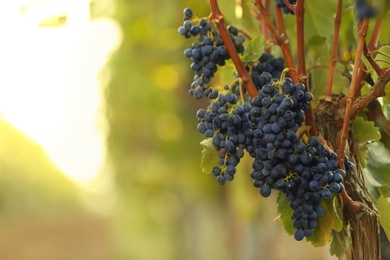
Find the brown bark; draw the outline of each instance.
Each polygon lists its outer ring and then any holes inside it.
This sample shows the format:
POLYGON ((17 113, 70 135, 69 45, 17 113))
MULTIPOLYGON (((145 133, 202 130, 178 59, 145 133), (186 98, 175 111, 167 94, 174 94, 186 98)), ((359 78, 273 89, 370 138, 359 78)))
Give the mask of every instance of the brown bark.
MULTIPOLYGON (((347 253, 353 260, 381 260, 380 245, 380 227, 378 218, 376 214, 376 210, 368 193, 365 187, 362 168, 357 156, 357 151, 350 132, 345 153, 354 164, 356 168, 352 174, 348 174, 345 180, 345 188, 349 196, 355 201, 360 202, 364 205, 359 213, 351 213, 345 204, 343 209, 344 215, 344 226, 349 225, 350 235, 352 239, 351 251, 347 253)), ((320 131, 333 147, 339 147, 340 136, 345 110, 343 106, 342 96, 332 95, 330 101, 322 100, 317 108, 315 112, 315 117, 317 125, 320 131)))

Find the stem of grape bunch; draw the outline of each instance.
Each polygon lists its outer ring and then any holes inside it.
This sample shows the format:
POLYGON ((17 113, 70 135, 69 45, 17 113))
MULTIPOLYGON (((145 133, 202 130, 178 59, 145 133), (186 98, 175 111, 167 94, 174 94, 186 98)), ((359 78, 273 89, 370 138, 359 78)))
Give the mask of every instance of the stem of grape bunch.
POLYGON ((210 4, 212 12, 212 18, 216 25, 224 42, 228 52, 236 68, 237 72, 241 78, 244 86, 248 92, 251 97, 254 97, 258 95, 257 91, 250 76, 248 74, 235 49, 232 41, 226 28, 226 25, 223 18, 224 17, 219 7, 217 0, 210 0, 210 4))

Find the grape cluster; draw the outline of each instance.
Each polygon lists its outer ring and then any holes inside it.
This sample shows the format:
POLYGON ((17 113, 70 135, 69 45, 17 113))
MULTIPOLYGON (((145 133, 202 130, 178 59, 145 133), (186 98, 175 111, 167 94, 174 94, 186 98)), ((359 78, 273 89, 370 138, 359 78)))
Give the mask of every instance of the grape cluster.
POLYGON ((345 171, 338 169, 337 154, 328 149, 315 137, 311 137, 307 143, 300 141, 295 133, 305 120, 304 111, 309 107, 312 96, 310 92, 305 92, 303 83, 293 84, 289 78, 285 78, 283 82, 273 81, 270 73, 264 73, 260 76, 265 84, 258 92, 258 96, 252 99, 252 109, 251 113, 252 119, 262 133, 258 138, 253 138, 253 147, 247 147, 248 152, 254 158, 251 175, 255 187, 259 188, 260 194, 264 197, 268 197, 273 189, 283 192, 286 196, 293 211, 292 218, 295 229, 294 238, 301 241, 304 237, 311 237, 314 229, 317 225, 317 218, 324 214, 324 209, 320 206, 322 199, 330 199, 334 193, 341 192, 343 179, 345 176, 345 171))
MULTIPOLYGON (((337 155, 322 144, 317 137, 310 137, 307 142, 300 141, 295 133, 305 120, 304 111, 308 109, 313 95, 305 90, 304 84, 299 83, 293 84, 290 78, 285 78, 282 82, 272 78, 271 73, 264 72, 259 76, 264 84, 258 91, 258 95, 249 102, 243 102, 234 94, 230 92, 224 93, 213 91, 208 96, 215 100, 205 109, 201 109, 196 113, 199 121, 198 130, 208 138, 212 138, 212 144, 218 152, 219 160, 219 165, 213 168, 212 173, 220 184, 233 180, 237 165, 244 154, 245 149, 253 159, 251 175, 254 185, 263 197, 269 197, 272 190, 283 192, 287 198, 293 211, 292 216, 293 225, 296 229, 293 237, 297 240, 301 240, 305 237, 311 237, 317 225, 317 218, 324 215, 324 210, 321 205, 322 199, 330 199, 336 193, 342 190, 342 183, 345 176, 345 171, 338 168, 337 155)), ((348 171, 353 171, 353 164, 346 159, 345 166, 348 171)))
MULTIPOLYGON (((283 0, 275 0, 275 5, 278 7, 282 8, 282 11, 286 14, 294 14, 294 12, 284 4, 283 0)), ((296 4, 296 0, 289 0, 289 2, 290 4, 294 5, 296 4)))
MULTIPOLYGON (((222 39, 218 30, 213 30, 213 25, 204 18, 199 20, 198 24, 194 24, 191 20, 193 14, 190 8, 186 8, 184 11, 184 21, 183 26, 179 26, 178 33, 186 38, 194 37, 198 37, 191 47, 184 51, 184 55, 188 58, 192 60, 191 67, 195 74, 189 93, 193 96, 199 99, 205 95, 205 90, 209 88, 207 85, 214 76, 217 70, 217 65, 221 66, 225 65, 226 60, 230 59, 227 49, 222 39)), ((229 25, 227 29, 238 54, 244 52, 244 48, 243 44, 245 40, 244 36, 240 34, 237 28, 229 25)))
POLYGON ((267 72, 271 74, 272 78, 280 78, 280 76, 284 68, 284 59, 280 57, 281 58, 275 58, 271 55, 269 55, 265 53, 263 53, 256 64, 253 67, 251 76, 254 83, 256 87, 260 88, 266 83, 262 81, 263 80, 261 76, 263 72, 267 72))
MULTIPOLYGON (((239 162, 246 151, 253 159, 251 175, 255 187, 259 189, 261 196, 269 197, 273 189, 283 193, 287 199, 292 210, 292 223, 295 229, 294 238, 298 241, 312 236, 319 217, 325 214, 324 209, 321 205, 322 201, 330 198, 343 190, 343 181, 347 172, 353 172, 354 165, 345 158, 345 171, 338 167, 337 154, 329 149, 314 136, 303 140, 296 135, 305 120, 305 111, 309 108, 313 95, 307 91, 302 83, 294 83, 287 76, 279 80, 284 66, 284 60, 264 53, 255 65, 247 67, 258 93, 256 97, 250 98, 247 93, 239 91, 240 85, 236 83, 218 90, 207 86, 217 70, 217 66, 223 66, 230 57, 219 33, 206 18, 192 20, 193 12, 187 7, 184 11, 184 22, 177 32, 186 38, 197 37, 196 41, 184 53, 186 57, 192 60, 191 68, 195 74, 189 93, 196 98, 208 97, 212 103, 205 109, 199 109, 197 113, 198 124, 197 128, 200 133, 211 140, 212 145, 218 153, 218 161, 211 171, 221 185, 233 180, 239 162)), ((244 52, 244 37, 240 35, 236 27, 228 26, 228 31, 238 53, 244 52)), ((281 1, 275 0, 277 6, 290 11, 281 1)), ((296 0, 289 0, 290 4, 295 4, 296 0)))
POLYGON ((248 138, 251 138, 252 134, 252 124, 249 118, 249 113, 251 110, 251 106, 249 102, 245 102, 242 104, 238 104, 239 100, 235 94, 229 92, 225 94, 222 93, 218 95, 218 99, 209 105, 206 110, 202 109, 198 110, 197 115, 199 122, 198 127, 198 131, 207 137, 212 138, 212 143, 215 149, 217 149, 219 158, 219 165, 214 167, 212 171, 212 174, 217 177, 217 181, 221 184, 233 180, 236 171, 236 167, 240 160, 244 155, 244 151, 248 138))

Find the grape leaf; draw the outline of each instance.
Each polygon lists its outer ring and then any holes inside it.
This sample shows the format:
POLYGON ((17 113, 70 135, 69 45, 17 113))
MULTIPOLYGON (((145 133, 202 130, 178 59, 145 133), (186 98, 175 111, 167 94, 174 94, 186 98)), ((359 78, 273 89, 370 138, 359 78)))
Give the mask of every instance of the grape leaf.
POLYGON ((372 141, 378 141, 381 137, 381 135, 378 128, 374 126, 374 122, 370 122, 365 120, 361 117, 357 117, 352 123, 352 127, 351 127, 355 142, 356 142, 358 149, 358 154, 359 160, 364 168, 365 166, 366 168, 366 163, 367 157, 366 152, 368 148, 367 146, 367 142, 372 141))
POLYGON ((377 204, 378 211, 378 215, 381 225, 383 228, 388 239, 390 240, 390 203, 389 198, 387 198, 383 196, 381 196, 378 201, 377 204))
MULTIPOLYGON (((315 97, 322 97, 324 93, 324 86, 326 86, 327 82, 328 75, 328 71, 316 66, 316 62, 317 64, 319 62, 315 60, 309 65, 314 67, 311 74, 312 81, 316 83, 311 85, 311 91, 315 97)), ((340 73, 335 73, 333 81, 333 92, 336 93, 348 93, 348 88, 350 81, 347 77, 340 73)), ((344 66, 340 64, 337 64, 335 69, 343 71, 344 70, 344 66)), ((326 58, 321 57, 321 63, 322 62, 328 62, 326 61, 322 61, 322 60, 326 58)))
POLYGON ((376 201, 377 201, 380 195, 378 188, 381 187, 381 184, 375 180, 367 168, 364 168, 363 170, 364 182, 367 190, 372 198, 376 201))
POLYGON ((312 246, 320 247, 325 246, 329 242, 331 238, 331 234, 332 230, 341 231, 343 227, 342 215, 337 197, 333 195, 333 198, 328 200, 324 200, 321 204, 325 211, 325 215, 317 219, 318 225, 314 232, 313 236, 307 239, 309 241, 314 245, 312 246))
MULTIPOLYGON (((382 68, 386 68, 390 67, 390 47, 388 46, 383 46, 378 50, 378 54, 375 58, 375 60, 381 69, 382 68)), ((390 83, 387 83, 385 87, 385 92, 386 94, 384 100, 384 104, 390 104, 390 83)), ((378 75, 375 73, 371 73, 372 78, 374 82, 376 82, 378 78, 378 75)))
POLYGON ((381 186, 377 188, 379 189, 378 190, 381 195, 385 197, 388 197, 389 199, 390 195, 390 186, 381 186))
MULTIPOLYGON (((379 36, 379 42, 388 43, 390 40, 390 31, 389 26, 382 26, 380 35, 379 36)), ((388 25, 390 22, 390 14, 388 11, 387 14, 383 16, 383 24, 384 24, 388 25)), ((382 10, 389 10, 390 6, 390 1, 385 1, 386 5, 386 7, 382 10)))
POLYGON ((368 144, 367 157, 367 167, 368 171, 372 177, 374 179, 383 186, 390 186, 390 154, 389 150, 385 148, 384 144, 381 142, 375 142, 368 144))
POLYGON ((349 226, 347 226, 343 228, 341 232, 332 231, 332 239, 330 243, 330 246, 329 251, 332 256, 335 256, 339 258, 337 259, 344 259, 345 251, 343 250, 349 250, 351 243, 351 239, 349 230, 349 226))
POLYGON ((381 68, 386 68, 390 67, 389 63, 390 61, 389 54, 390 56, 390 46, 383 46, 378 50, 378 54, 375 58, 375 60, 381 68))
POLYGON ((358 143, 365 143, 371 141, 378 141, 381 137, 379 130, 379 128, 374 126, 374 122, 364 120, 362 117, 357 117, 352 123, 352 131, 354 136, 354 140, 358 143))
POLYGON ((292 210, 290 207, 289 202, 287 198, 283 192, 278 192, 277 198, 277 202, 278 206, 277 209, 278 213, 280 213, 279 217, 276 218, 275 221, 282 221, 282 224, 285 230, 289 235, 293 235, 295 231, 295 229, 293 226, 292 220, 291 218, 292 214, 292 210))
POLYGON ((267 42, 265 40, 262 36, 258 36, 258 37, 252 39, 247 45, 245 51, 243 55, 243 61, 246 62, 254 62, 258 60, 262 54, 263 52, 264 46, 265 46, 267 42))
POLYGON ((218 152, 214 147, 212 144, 212 138, 207 138, 200 143, 203 147, 201 161, 201 167, 203 172, 207 174, 211 173, 213 168, 219 164, 219 161, 218 152))
POLYGON ((333 35, 333 26, 328 26, 334 24, 334 17, 328 13, 333 13, 336 8, 336 1, 306 1, 305 4, 305 38, 309 39, 315 35, 319 35, 329 37, 333 35))

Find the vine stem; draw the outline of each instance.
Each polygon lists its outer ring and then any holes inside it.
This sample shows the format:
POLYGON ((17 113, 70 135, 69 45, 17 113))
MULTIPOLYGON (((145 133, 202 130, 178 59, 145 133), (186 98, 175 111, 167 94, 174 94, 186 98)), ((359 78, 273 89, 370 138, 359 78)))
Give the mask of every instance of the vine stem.
POLYGON ((242 80, 243 84, 248 92, 252 98, 258 95, 258 93, 251 78, 248 74, 244 67, 244 66, 239 57, 233 43, 227 30, 226 25, 223 18, 224 17, 219 8, 217 0, 210 0, 210 4, 212 11, 212 18, 216 25, 223 41, 232 60, 239 75, 242 80))
POLYGON ((343 1, 342 0, 338 0, 337 8, 336 11, 334 27, 334 31, 332 47, 331 60, 330 64, 329 69, 328 79, 325 91, 325 100, 330 100, 330 97, 332 93, 332 88, 334 75, 336 67, 337 61, 338 42, 339 38, 339 34, 341 22, 341 17, 342 5, 343 1))
POLYGON ((339 156, 338 161, 340 169, 345 169, 344 162, 344 151, 346 143, 348 133, 349 129, 349 125, 352 113, 352 105, 356 98, 356 92, 357 94, 356 88, 360 88, 357 85, 358 72, 365 43, 366 36, 368 25, 368 20, 367 18, 359 22, 359 38, 354 64, 352 76, 349 93, 346 100, 346 107, 345 112, 342 129, 340 137, 339 152, 339 156))
MULTIPOLYGON (((370 56, 377 47, 378 42, 379 38, 379 34, 383 23, 383 17, 379 17, 376 21, 373 30, 369 43, 367 44, 367 48, 363 47, 367 50, 363 50, 368 53, 364 55, 368 57, 369 54, 370 56)), ((358 75, 357 82, 361 82, 363 83, 366 75, 367 75, 367 69, 366 65, 362 62, 358 75)), ((363 84, 360 84, 359 88, 357 89, 356 90, 355 97, 357 94, 363 85, 363 84)), ((377 64, 375 62, 373 68, 375 68, 377 64)), ((378 74, 378 69, 379 68, 375 69, 378 74)), ((379 73, 378 76, 380 76, 379 73)), ((353 108, 354 110, 354 105, 353 108)))
MULTIPOLYGON (((305 85, 305 91, 309 92, 310 90, 308 83, 307 76, 305 55, 304 34, 304 0, 298 0, 295 6, 296 21, 297 43, 297 51, 298 67, 297 65, 298 73, 298 80, 305 85)), ((317 136, 319 133, 315 122, 313 110, 311 105, 305 112, 306 119, 305 122, 306 126, 308 126, 308 131, 311 136, 317 136)))
MULTIPOLYGON (((263 15, 259 14, 259 19, 261 27, 262 34, 264 38, 266 41, 270 41, 270 34, 269 29, 266 23, 265 19, 263 15)), ((269 0, 263 0, 264 2, 264 6, 268 13, 269 7, 269 0)), ((266 48, 265 52, 266 51, 269 55, 270 51, 270 48, 266 48)))
MULTIPOLYGON (((274 25, 269 15, 269 14, 260 0, 255 0, 254 5, 258 8, 263 19, 269 30, 275 39, 276 44, 280 46, 287 66, 291 70, 290 76, 294 83, 298 82, 298 78, 295 72, 295 67, 294 62, 288 40, 284 31, 282 35, 274 25)), ((275 17, 278 24, 284 23, 282 15, 278 15, 277 10, 275 10, 275 17)))
POLYGON ((376 22, 374 26, 370 41, 369 42, 367 46, 369 51, 370 52, 371 52, 377 48, 377 46, 381 29, 383 24, 383 17, 379 17, 376 21, 376 22))
POLYGON ((390 68, 386 68, 388 69, 383 69, 381 74, 376 82, 369 92, 365 95, 359 98, 354 102, 352 106, 351 117, 355 117, 358 113, 368 106, 369 102, 370 103, 377 98, 385 95, 385 87, 388 82, 390 82, 390 68))

